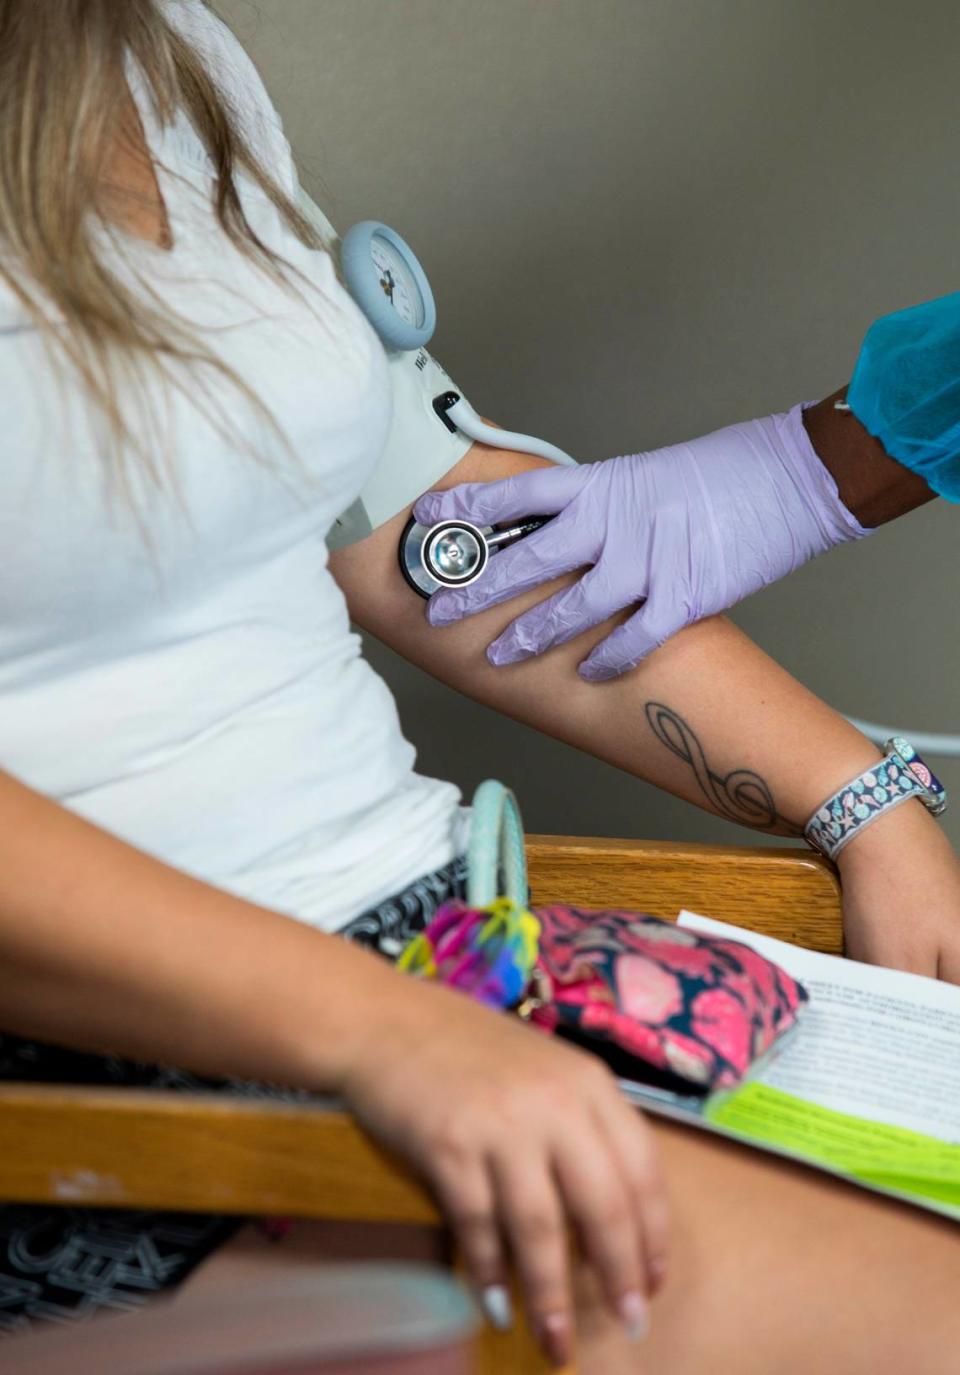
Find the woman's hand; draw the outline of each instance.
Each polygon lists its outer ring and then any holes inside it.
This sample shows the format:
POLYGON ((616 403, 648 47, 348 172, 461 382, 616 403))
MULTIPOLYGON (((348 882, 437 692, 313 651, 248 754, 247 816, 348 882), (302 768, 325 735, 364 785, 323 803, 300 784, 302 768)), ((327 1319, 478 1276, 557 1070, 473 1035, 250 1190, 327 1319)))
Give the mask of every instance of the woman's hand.
POLYGON ((960 985, 960 862, 944 832, 918 801, 910 800, 870 824, 843 849, 837 859, 843 887, 845 952, 856 960, 911 971, 960 985))
POLYGON ((490 662, 498 666, 534 656, 567 641, 625 609, 645 603, 595 647, 578 669, 587 680, 609 679, 634 666, 686 625, 723 610, 836 545, 869 534, 841 503, 835 482, 812 448, 798 405, 791 412, 729 427, 689 443, 572 468, 536 469, 495 483, 471 484, 422 496, 413 509, 421 524, 462 517, 484 526, 533 515, 553 515, 551 522, 496 555, 475 585, 438 592, 427 605, 430 624, 443 625, 495 605, 567 572, 588 569, 577 581, 521 614, 487 649, 490 662))
POLYGON ((642 1116, 623 1101, 610 1071, 597 1059, 447 988, 398 976, 391 1006, 380 1006, 368 1038, 351 1053, 340 1088, 355 1116, 373 1136, 411 1162, 432 1187, 454 1231, 489 1318, 498 1326, 509 1325, 508 1256, 514 1261, 522 1281, 531 1322, 548 1357, 560 1365, 570 1358, 573 1329, 567 1234, 572 1228, 612 1307, 634 1339, 641 1337, 647 1323, 647 1301, 665 1274, 667 1239, 666 1205, 651 1134, 642 1116))

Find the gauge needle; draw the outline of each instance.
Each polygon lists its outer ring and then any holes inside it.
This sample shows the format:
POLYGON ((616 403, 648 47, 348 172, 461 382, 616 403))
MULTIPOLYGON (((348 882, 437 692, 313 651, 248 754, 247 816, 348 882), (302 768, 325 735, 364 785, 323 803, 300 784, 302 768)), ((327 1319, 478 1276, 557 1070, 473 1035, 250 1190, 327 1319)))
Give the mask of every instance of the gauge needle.
POLYGON ((384 269, 380 280, 382 288, 385 294, 392 304, 395 287, 395 283, 390 269, 384 269))

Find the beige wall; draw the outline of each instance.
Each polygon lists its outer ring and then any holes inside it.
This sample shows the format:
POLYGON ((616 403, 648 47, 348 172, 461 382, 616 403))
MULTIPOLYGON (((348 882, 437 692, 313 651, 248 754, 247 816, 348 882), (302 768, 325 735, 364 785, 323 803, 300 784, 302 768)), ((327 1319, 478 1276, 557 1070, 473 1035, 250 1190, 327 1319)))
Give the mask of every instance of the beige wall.
MULTIPOLYGON (((824 393, 848 378, 864 328, 879 313, 958 288, 960 10, 947 0, 545 0, 219 0, 266 75, 310 189, 341 229, 364 216, 390 221, 414 244, 434 281, 441 321, 433 348, 479 409, 511 427, 541 433, 585 458, 651 447, 824 393)), ((940 502, 857 547, 840 551, 740 607, 735 618, 766 648, 836 707, 917 728, 960 730, 958 608, 960 514, 940 502)), ((371 655, 393 686, 424 771, 453 777, 466 788, 491 773, 517 785, 531 829, 731 841, 744 834, 461 700, 374 646, 371 655)), ((960 799, 960 764, 941 770, 960 799)), ((960 841, 960 804, 947 824, 960 841)))

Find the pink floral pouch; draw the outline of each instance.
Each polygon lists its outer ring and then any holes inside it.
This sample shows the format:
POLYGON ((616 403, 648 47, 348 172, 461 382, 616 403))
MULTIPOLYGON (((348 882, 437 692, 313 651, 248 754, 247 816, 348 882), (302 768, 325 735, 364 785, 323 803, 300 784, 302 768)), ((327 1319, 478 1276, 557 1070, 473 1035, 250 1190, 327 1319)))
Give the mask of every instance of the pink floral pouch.
POLYGON ((704 1092, 737 1085, 755 1061, 768 1053, 794 1022, 808 994, 789 974, 741 942, 701 934, 654 917, 620 910, 586 911, 566 906, 535 908, 540 931, 528 1006, 530 1020, 549 1031, 559 1032, 598 1050, 623 1077, 652 1077, 636 1073, 641 1064, 667 1080, 678 1079, 704 1092))
POLYGON ((621 910, 589 911, 566 906, 537 907, 533 912, 501 897, 483 909, 456 900, 446 903, 400 958, 402 969, 452 985, 491 1005, 515 1010, 542 1029, 580 1042, 605 1058, 621 1077, 703 1093, 737 1085, 754 1062, 767 1054, 794 1023, 808 994, 789 974, 742 943, 699 933, 651 916, 621 910))

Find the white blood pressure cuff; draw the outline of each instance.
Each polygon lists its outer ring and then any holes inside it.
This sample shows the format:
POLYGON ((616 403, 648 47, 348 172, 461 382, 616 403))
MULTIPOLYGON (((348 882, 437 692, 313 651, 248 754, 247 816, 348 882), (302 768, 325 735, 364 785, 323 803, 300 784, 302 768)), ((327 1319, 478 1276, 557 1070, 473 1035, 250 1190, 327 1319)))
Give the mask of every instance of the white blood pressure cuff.
POLYGON ((459 432, 451 432, 433 408, 433 398, 449 390, 459 391, 441 366, 423 348, 414 352, 388 353, 393 397, 393 416, 387 442, 374 471, 357 500, 336 520, 326 538, 329 549, 340 548, 360 540, 409 505, 453 468, 474 442, 459 432))
MULTIPOLYGON (((443 368, 423 349, 405 352, 388 352, 393 399, 393 418, 388 438, 376 468, 357 499, 335 522, 327 536, 327 546, 332 550, 357 542, 412 503, 454 467, 472 446, 472 441, 458 431, 451 431, 432 405, 435 397, 457 388, 443 368)), ((338 237, 326 217, 300 187, 297 205, 323 237, 331 252, 337 253, 338 237)))

